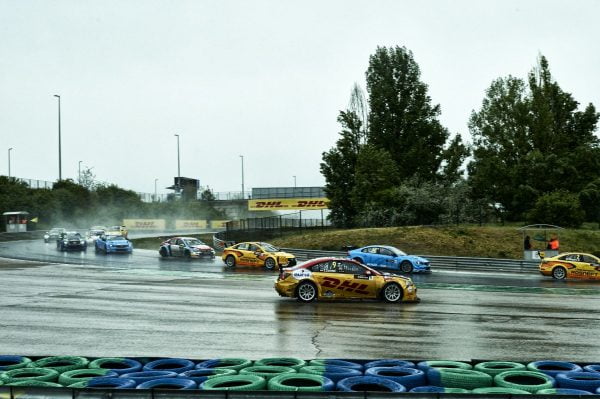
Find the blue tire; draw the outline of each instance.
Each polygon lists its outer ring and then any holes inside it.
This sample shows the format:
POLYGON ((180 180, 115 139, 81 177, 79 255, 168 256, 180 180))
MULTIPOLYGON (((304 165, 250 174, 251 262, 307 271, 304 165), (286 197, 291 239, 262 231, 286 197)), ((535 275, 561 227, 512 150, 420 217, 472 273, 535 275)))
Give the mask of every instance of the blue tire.
POLYGON ((578 365, 573 363, 561 361, 551 361, 548 360, 544 361, 538 361, 532 362, 527 365, 527 369, 531 371, 541 372, 554 378, 558 373, 565 373, 569 372, 582 371, 582 368, 578 365))
POLYGON ((197 389, 197 383, 191 379, 175 378, 162 378, 145 382, 137 386, 136 389, 173 389, 178 390, 197 389))
POLYGON ((196 369, 207 368, 224 368, 236 370, 238 371, 244 368, 252 366, 253 362, 247 359, 241 358, 219 358, 215 359, 210 359, 202 362, 196 365, 196 369))
POLYGON ((584 372, 585 371, 592 372, 600 372, 600 364, 594 364, 592 365, 588 365, 583 367, 584 372))
POLYGON ((338 359, 316 359, 309 361, 308 366, 325 366, 330 367, 328 366, 341 367, 355 369, 359 370, 363 370, 363 366, 361 364, 354 362, 338 359))
POLYGON ((595 392, 600 386, 600 373, 592 372, 569 372, 567 373, 558 373, 555 377, 558 387, 562 388, 584 390, 584 391, 595 392))
POLYGON ((22 368, 27 366, 27 364, 31 362, 31 359, 22 356, 6 355, 0 355, 0 371, 7 370, 22 368))
POLYGON ((193 380, 199 385, 203 382, 210 378, 213 378, 218 376, 231 375, 237 374, 237 371, 232 369, 218 368, 201 368, 187 371, 178 375, 177 378, 181 378, 193 380))
POLYGON ((574 389, 560 388, 548 388, 550 389, 545 389, 537 391, 535 394, 540 395, 590 395, 593 393, 583 390, 574 389))
POLYGON ((383 392, 406 392, 406 388, 402 385, 394 381, 385 378, 366 376, 359 376, 355 377, 351 377, 340 380, 337 384, 337 391, 358 392, 370 391, 383 392))
POLYGON ((321 375, 327 377, 335 383, 342 379, 352 377, 358 376, 362 376, 362 372, 359 370, 354 368, 350 368, 333 366, 305 366, 300 369, 298 373, 304 373, 321 375))
POLYGON ((369 368, 378 367, 403 367, 414 368, 415 364, 409 361, 398 359, 381 359, 373 361, 364 364, 364 368, 365 370, 369 368))
POLYGON ((426 386, 422 386, 413 388, 408 392, 413 393, 469 393, 470 391, 466 389, 458 388, 446 388, 438 386, 433 386, 430 385, 426 386))
POLYGON ((130 373, 141 371, 143 365, 138 361, 133 359, 123 358, 100 358, 90 362, 88 366, 90 368, 96 368, 107 369, 115 372, 120 375, 130 373))
POLYGON ((178 358, 169 358, 165 359, 161 359, 153 361, 147 364, 143 367, 143 371, 171 371, 177 374, 193 369, 196 365, 191 360, 178 358))
POLYGON ((92 388, 102 388, 125 389, 131 389, 136 387, 136 383, 134 380, 125 378, 94 378, 94 379, 87 381, 87 387, 92 388))
POLYGON ((136 383, 136 385, 149 381, 161 378, 177 378, 177 373, 169 371, 141 371, 139 372, 128 373, 120 375, 120 378, 133 379, 136 383))
POLYGON ((427 382, 425 373, 421 370, 413 368, 399 367, 373 367, 365 370, 365 376, 383 377, 394 381, 404 386, 408 390, 418 386, 426 385, 427 382))

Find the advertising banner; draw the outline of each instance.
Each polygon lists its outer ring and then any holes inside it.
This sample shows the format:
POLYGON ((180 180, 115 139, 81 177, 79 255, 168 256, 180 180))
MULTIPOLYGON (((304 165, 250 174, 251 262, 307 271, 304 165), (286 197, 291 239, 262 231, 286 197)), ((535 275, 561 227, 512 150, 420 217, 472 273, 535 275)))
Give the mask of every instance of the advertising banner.
POLYGON ((270 199, 248 200, 248 210, 253 211, 291 210, 309 210, 328 209, 329 200, 326 198, 297 198, 291 199, 270 199))
POLYGON ((211 228, 224 228, 226 227, 226 223, 230 221, 228 220, 213 220, 209 223, 211 223, 211 228))
POLYGON ((165 219, 124 219, 123 224, 127 230, 131 231, 138 230, 165 230, 165 219))
POLYGON ((191 230, 206 229, 207 227, 207 221, 205 220, 176 220, 175 223, 175 229, 178 230, 191 230))

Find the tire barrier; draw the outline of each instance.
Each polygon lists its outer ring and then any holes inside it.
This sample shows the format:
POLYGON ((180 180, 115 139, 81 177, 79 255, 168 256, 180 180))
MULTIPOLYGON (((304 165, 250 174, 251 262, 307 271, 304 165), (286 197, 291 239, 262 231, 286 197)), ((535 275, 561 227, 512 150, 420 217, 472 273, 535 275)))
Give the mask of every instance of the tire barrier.
POLYGON ((305 361, 301 359, 292 357, 275 357, 271 358, 265 358, 258 360, 253 364, 256 366, 279 366, 290 367, 298 370, 306 365, 305 361))
POLYGON ((239 371, 239 375, 256 375, 264 378, 268 381, 272 378, 278 375, 283 374, 289 374, 298 372, 296 369, 290 367, 280 366, 252 366, 243 369, 239 371))
POLYGON ((178 375, 177 374, 177 378, 182 378, 189 379, 195 381, 198 385, 210 378, 215 378, 213 377, 219 376, 232 375, 237 374, 237 371, 232 369, 218 368, 201 368, 187 371, 178 375))
POLYGON ((219 358, 207 360, 196 365, 196 369, 207 368, 224 368, 236 370, 238 371, 244 368, 252 366, 253 362, 250 360, 242 358, 219 358))
POLYGON ((39 381, 56 382, 60 373, 54 369, 48 368, 42 368, 26 367, 24 368, 15 369, 4 372, 0 375, 0 380, 6 384, 15 382, 28 380, 30 381, 35 380, 39 381))
POLYGON ((142 370, 142 364, 138 361, 133 359, 123 358, 101 358, 91 361, 87 366, 92 369, 107 369, 115 372, 120 375, 123 374, 137 372, 142 370))
POLYGON ((308 366, 331 366, 349 368, 360 370, 363 370, 363 365, 358 363, 344 360, 340 359, 316 359, 308 361, 308 366))
POLYGON ((266 380, 260 376, 252 375, 241 375, 236 375, 219 376, 208 379, 201 384, 200 383, 199 389, 204 390, 217 390, 240 391, 254 391, 266 389, 267 385, 266 380))
POLYGON ((553 388, 555 384, 555 379, 541 372, 529 371, 507 371, 494 376, 494 382, 496 386, 518 389, 524 390, 533 393, 543 389, 553 388))
POLYGON ((21 368, 26 367, 28 363, 31 363, 31 359, 22 356, 4 355, 0 355, 0 372, 3 371, 21 368))
POLYGON ((116 377, 109 377, 105 378, 98 378, 92 379, 86 382, 88 388, 102 388, 125 389, 130 389, 136 387, 136 382, 131 379, 116 377))
POLYGON ((594 364, 592 365, 587 365, 583 367, 584 372, 585 371, 592 372, 600 372, 600 365, 598 364, 594 364))
POLYGON ((474 367, 468 363, 464 362, 452 361, 440 360, 438 361, 425 361, 417 363, 417 368, 423 370, 426 374, 430 368, 448 368, 465 369, 469 370, 474 367))
POLYGON ((53 356, 43 358, 30 363, 28 363, 27 367, 38 368, 48 368, 56 370, 60 374, 67 371, 74 370, 87 367, 89 362, 87 358, 83 357, 75 356, 53 356))
POLYGON ((138 389, 165 389, 180 390, 197 389, 197 383, 191 379, 177 378, 162 378, 145 382, 141 384, 136 387, 138 389))
POLYGON ((427 373, 427 378, 430 384, 437 386, 442 386, 446 388, 461 388, 471 390, 476 388, 491 387, 493 383, 493 379, 490 375, 480 371, 464 369, 436 368, 431 367, 427 373))
POLYGON ((412 362, 408 361, 399 359, 381 359, 377 360, 368 362, 364 365, 365 370, 369 368, 378 367, 395 367, 410 368, 414 368, 417 366, 412 362))
POLYGON ((83 381, 87 381, 93 378, 106 377, 116 377, 119 375, 115 372, 107 369, 79 369, 77 370, 71 370, 60 374, 58 379, 58 383, 64 386, 71 385, 83 381))
POLYGON ((338 391, 355 392, 363 392, 367 391, 372 392, 392 392, 397 393, 402 392, 406 392, 406 388, 400 384, 386 378, 366 376, 358 376, 356 377, 351 377, 340 380, 336 386, 338 391))
POLYGON ((120 378, 130 379, 135 381, 137 386, 142 383, 160 378, 177 378, 177 373, 170 371, 141 371, 139 372, 128 373, 120 375, 120 378))
POLYGON ((62 388, 64 386, 63 385, 53 382, 34 380, 24 380, 22 381, 13 382, 6 385, 9 386, 16 386, 37 387, 58 387, 62 388))
POLYGON ((485 387, 483 388, 477 388, 470 391, 474 394, 530 394, 532 393, 524 390, 504 387, 485 387))
POLYGON ((536 392, 536 394, 541 395, 592 395, 593 393, 587 391, 575 389, 559 388, 552 388, 548 389, 544 389, 536 392))
POLYGON ((436 386, 423 386, 414 388, 409 391, 411 393, 470 393, 471 391, 461 388, 447 388, 436 386))
POLYGON ((195 367, 195 363, 190 360, 186 359, 176 358, 169 358, 165 359, 161 359, 153 361, 143 366, 143 371, 169 371, 173 372, 177 374, 193 369, 195 367))
POLYGON ((318 375, 305 373, 291 373, 289 374, 282 374, 274 377, 269 380, 267 385, 269 390, 278 391, 314 392, 329 391, 334 391, 335 385, 332 380, 326 377, 318 375))
POLYGON ((566 373, 560 373, 555 376, 556 383, 559 388, 575 389, 594 392, 600 387, 600 373, 594 372, 570 372, 566 373))
POLYGON ((325 376, 330 379, 335 383, 342 379, 352 377, 358 376, 362 376, 362 372, 355 368, 351 368, 335 366, 313 366, 309 365, 309 366, 302 367, 299 371, 301 373, 305 373, 325 376))
POLYGON ((401 367, 371 367, 365 371, 365 376, 373 376, 386 378, 395 381, 402 385, 408 390, 420 386, 426 385, 427 381, 425 373, 421 370, 413 368, 401 367))
POLYGON ((582 371, 582 368, 578 365, 573 363, 561 361, 554 361, 544 360, 542 361, 538 361, 532 362, 527 365, 527 369, 531 371, 541 372, 548 375, 552 377, 556 376, 559 373, 563 373, 577 371, 582 371))
POLYGON ((521 371, 526 370, 526 366, 524 364, 513 362, 488 361, 476 364, 473 369, 479 371, 486 373, 493 377, 503 372, 508 371, 521 371))

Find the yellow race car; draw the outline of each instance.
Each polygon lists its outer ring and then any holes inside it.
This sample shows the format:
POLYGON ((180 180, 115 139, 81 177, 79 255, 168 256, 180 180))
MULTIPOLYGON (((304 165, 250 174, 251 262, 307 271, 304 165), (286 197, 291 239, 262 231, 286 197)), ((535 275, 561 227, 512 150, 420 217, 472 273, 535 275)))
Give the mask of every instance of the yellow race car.
POLYGON ((550 258, 543 258, 539 266, 539 270, 542 275, 549 276, 559 280, 568 278, 581 279, 600 280, 600 259, 594 255, 583 253, 564 253, 550 258))
POLYGON ((225 248, 222 255, 222 259, 227 267, 233 267, 237 265, 242 266, 251 266, 264 267, 269 270, 273 270, 276 267, 283 267, 296 265, 296 259, 293 254, 282 252, 271 244, 263 242, 244 242, 225 248))
POLYGON ((379 272, 352 259, 324 258, 317 258, 292 268, 284 268, 273 286, 280 296, 296 298, 303 302, 310 302, 316 299, 381 299, 387 302, 419 302, 420 300, 417 296, 417 289, 412 280, 407 277, 379 272))

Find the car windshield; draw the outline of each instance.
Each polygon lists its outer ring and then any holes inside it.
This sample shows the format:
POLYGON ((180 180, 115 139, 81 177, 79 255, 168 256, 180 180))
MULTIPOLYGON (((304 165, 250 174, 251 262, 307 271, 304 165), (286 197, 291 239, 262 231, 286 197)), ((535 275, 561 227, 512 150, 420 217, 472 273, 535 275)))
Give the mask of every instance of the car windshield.
POLYGON ((90 235, 102 235, 104 232, 104 230, 91 230, 90 233, 90 235))
POLYGON ((124 240, 126 239, 122 236, 108 236, 107 239, 109 241, 117 241, 124 240))
POLYGON ((258 244, 266 251, 269 252, 278 252, 279 250, 278 248, 268 243, 267 243, 262 242, 258 244))
POLYGON ((399 249, 392 247, 387 248, 389 249, 397 256, 406 256, 407 254, 399 249))
POLYGON ((189 245, 192 246, 201 245, 205 245, 205 243, 198 239, 184 239, 184 242, 189 245))
POLYGON ((79 233, 70 233, 67 235, 67 239, 75 239, 79 240, 81 237, 79 233))

